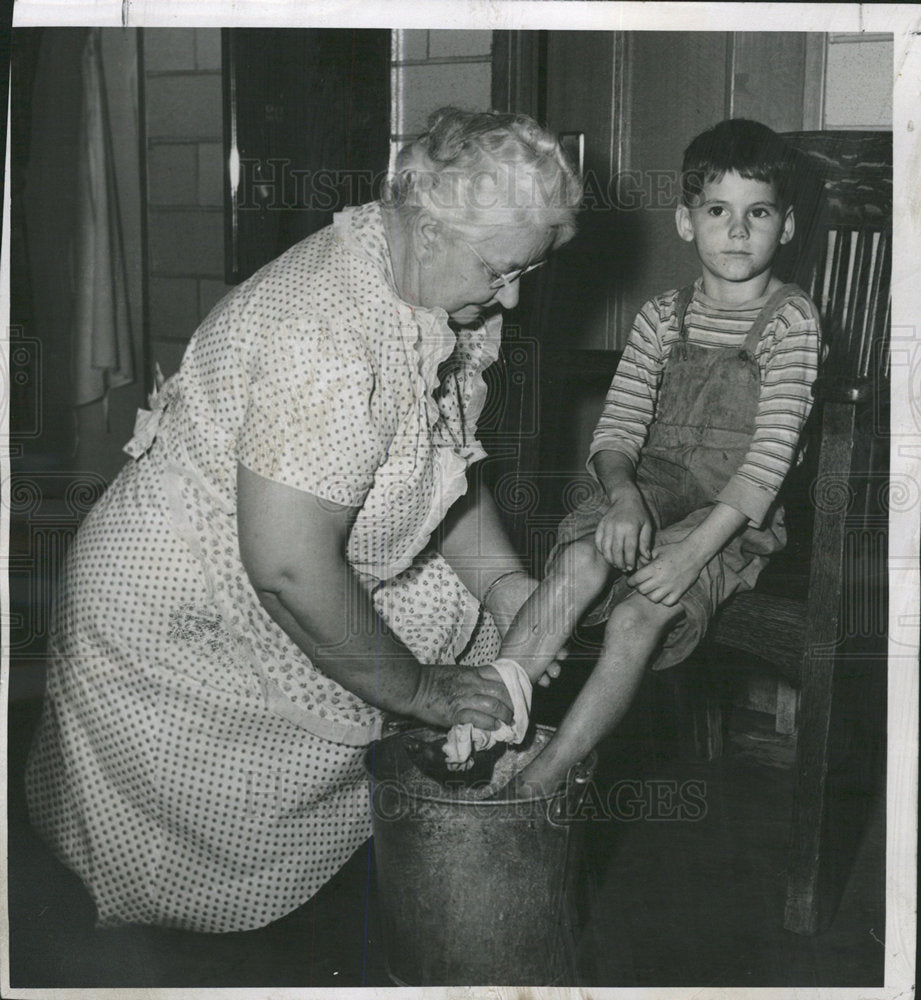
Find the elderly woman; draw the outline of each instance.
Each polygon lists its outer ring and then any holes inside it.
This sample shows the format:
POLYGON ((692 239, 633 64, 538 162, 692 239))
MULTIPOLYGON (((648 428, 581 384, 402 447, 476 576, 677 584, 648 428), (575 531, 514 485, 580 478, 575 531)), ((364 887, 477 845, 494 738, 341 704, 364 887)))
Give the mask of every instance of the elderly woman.
POLYGON ((369 835, 369 802, 361 755, 388 711, 442 728, 466 722, 491 731, 512 718, 508 693, 494 672, 457 664, 488 664, 500 647, 498 624, 507 624, 535 585, 520 568, 485 489, 467 481, 467 468, 485 455, 475 429, 487 392, 482 373, 498 356, 502 309, 516 305, 519 277, 571 237, 581 188, 554 139, 527 117, 441 109, 421 138, 405 150, 387 198, 337 214, 332 225, 295 246, 235 290, 213 310, 191 340, 179 371, 162 389, 126 450, 134 457, 80 527, 58 606, 45 711, 29 764, 28 787, 32 821, 92 891, 101 925, 135 921, 214 932, 260 927, 308 900, 369 835))

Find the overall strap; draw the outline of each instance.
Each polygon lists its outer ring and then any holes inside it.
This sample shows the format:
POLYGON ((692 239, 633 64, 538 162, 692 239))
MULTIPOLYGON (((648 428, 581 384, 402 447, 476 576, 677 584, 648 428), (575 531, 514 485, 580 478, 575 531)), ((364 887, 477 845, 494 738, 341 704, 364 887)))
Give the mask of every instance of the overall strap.
POLYGON ((742 351, 754 359, 762 336, 766 327, 772 320, 784 303, 790 299, 803 294, 800 288, 796 284, 788 283, 781 286, 772 294, 764 305, 750 328, 742 351))
POLYGON ((687 333, 685 325, 685 319, 686 313, 694 294, 695 286, 692 282, 677 291, 675 301, 675 312, 679 337, 681 341, 687 341, 687 333))

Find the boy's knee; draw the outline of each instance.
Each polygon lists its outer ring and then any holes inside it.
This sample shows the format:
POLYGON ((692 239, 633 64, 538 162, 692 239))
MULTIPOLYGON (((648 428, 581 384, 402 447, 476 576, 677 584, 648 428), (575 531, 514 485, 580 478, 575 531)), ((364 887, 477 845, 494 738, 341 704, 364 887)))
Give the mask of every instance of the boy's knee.
POLYGON ((567 561, 571 572, 579 574, 591 574, 605 578, 611 573, 611 567, 598 550, 595 544, 593 535, 573 541, 566 549, 563 556, 567 561))
POLYGON ((596 580, 599 586, 603 583, 611 569, 596 548, 592 537, 577 539, 562 546, 555 552, 546 572, 565 579, 596 580))

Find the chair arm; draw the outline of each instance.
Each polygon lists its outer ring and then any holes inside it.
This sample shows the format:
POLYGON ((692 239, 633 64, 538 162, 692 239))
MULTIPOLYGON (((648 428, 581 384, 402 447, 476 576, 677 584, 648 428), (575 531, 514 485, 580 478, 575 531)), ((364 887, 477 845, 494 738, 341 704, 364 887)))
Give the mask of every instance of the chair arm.
POLYGON ((812 394, 817 402, 831 402, 857 404, 869 399, 873 394, 875 387, 874 379, 866 378, 849 379, 844 377, 826 376, 820 376, 813 385, 812 394))

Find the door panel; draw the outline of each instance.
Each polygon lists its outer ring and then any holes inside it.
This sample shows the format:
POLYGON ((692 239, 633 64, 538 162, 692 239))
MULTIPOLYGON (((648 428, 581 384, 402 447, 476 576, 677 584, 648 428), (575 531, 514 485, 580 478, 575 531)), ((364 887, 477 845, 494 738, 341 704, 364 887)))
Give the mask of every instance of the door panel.
POLYGON ((232 154, 240 157, 236 185, 227 175, 225 241, 227 282, 239 282, 299 240, 325 226, 341 208, 373 200, 388 164, 390 120, 390 31, 331 29, 227 29, 223 33, 225 124, 225 167, 232 154))
POLYGON ((636 240, 630 251, 638 258, 618 306, 618 348, 623 346, 634 315, 649 297, 692 280, 700 270, 691 245, 681 242, 675 230, 674 213, 680 199, 680 169, 683 152, 691 138, 727 116, 730 91, 728 74, 732 37, 730 33, 638 32, 627 35, 627 57, 630 68, 630 81, 625 113, 624 165, 631 184, 631 199, 639 219, 631 234, 636 240))

